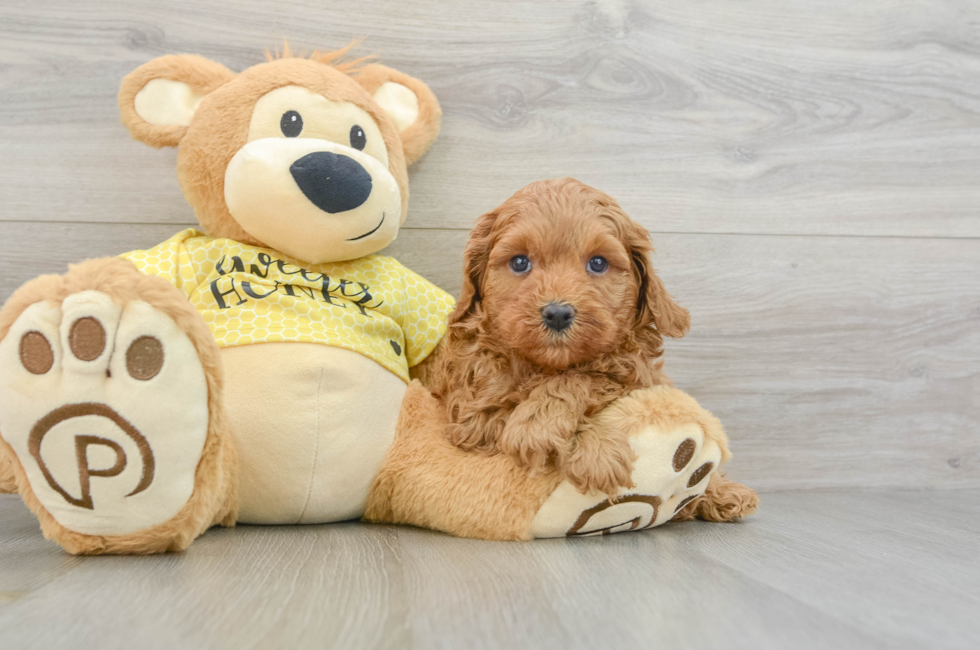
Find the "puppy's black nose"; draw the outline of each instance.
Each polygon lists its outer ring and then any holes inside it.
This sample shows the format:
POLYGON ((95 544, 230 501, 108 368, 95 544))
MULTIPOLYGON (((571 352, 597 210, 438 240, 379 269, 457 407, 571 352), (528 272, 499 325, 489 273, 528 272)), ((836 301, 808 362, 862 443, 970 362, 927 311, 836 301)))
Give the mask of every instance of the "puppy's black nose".
POLYGON ((372 192, 372 178, 362 165, 352 158, 330 152, 315 152, 306 155, 294 162, 290 168, 290 172, 304 195, 316 206, 327 213, 338 213, 354 209, 363 204, 372 192))
POLYGON ((547 327, 555 332, 561 332, 571 325, 575 317, 575 309, 570 305, 559 303, 550 303, 541 309, 542 320, 547 327))

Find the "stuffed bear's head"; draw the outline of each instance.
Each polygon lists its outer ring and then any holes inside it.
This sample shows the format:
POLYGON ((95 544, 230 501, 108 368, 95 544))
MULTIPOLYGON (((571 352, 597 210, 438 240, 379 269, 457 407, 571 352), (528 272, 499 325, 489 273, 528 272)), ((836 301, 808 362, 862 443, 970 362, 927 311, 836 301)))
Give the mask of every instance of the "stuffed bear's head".
POLYGON ((123 80, 119 95, 122 120, 134 138, 154 147, 179 146, 178 176, 183 192, 207 234, 274 249, 309 264, 353 259, 378 251, 394 239, 407 214, 408 194, 407 165, 419 158, 437 136, 441 111, 436 98, 423 82, 381 65, 332 64, 345 50, 328 54, 315 53, 310 59, 287 56, 254 66, 237 75, 220 64, 195 55, 165 55, 137 68, 123 80))

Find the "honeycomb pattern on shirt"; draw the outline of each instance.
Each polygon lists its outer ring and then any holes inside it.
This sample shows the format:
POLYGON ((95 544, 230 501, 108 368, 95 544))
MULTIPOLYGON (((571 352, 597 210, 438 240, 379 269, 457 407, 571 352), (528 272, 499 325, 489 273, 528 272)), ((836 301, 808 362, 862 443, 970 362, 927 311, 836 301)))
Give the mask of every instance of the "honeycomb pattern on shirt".
POLYGON ((211 238, 194 229, 188 229, 151 249, 123 254, 144 273, 163 277, 185 293, 207 323, 220 347, 257 343, 289 341, 327 344, 355 351, 374 360, 408 382, 408 369, 426 359, 446 331, 447 319, 454 306, 454 298, 390 257, 372 255, 349 261, 307 266, 275 251, 230 240, 211 238))

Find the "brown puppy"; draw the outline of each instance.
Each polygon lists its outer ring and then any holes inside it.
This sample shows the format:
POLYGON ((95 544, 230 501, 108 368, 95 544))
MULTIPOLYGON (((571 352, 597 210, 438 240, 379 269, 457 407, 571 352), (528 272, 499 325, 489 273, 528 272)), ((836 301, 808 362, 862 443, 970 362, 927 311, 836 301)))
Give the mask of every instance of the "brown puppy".
POLYGON ((682 337, 689 329, 689 313, 675 303, 654 271, 648 255, 653 251, 647 231, 627 216, 613 198, 572 178, 534 182, 479 219, 464 253, 464 287, 439 354, 424 370, 423 382, 447 405, 451 422, 447 435, 461 449, 506 453, 522 465, 543 469, 553 464, 582 492, 593 489, 613 495, 619 486, 632 487, 633 453, 625 435, 601 434, 591 427, 589 418, 616 399, 638 389, 669 382, 662 372, 663 336, 682 337))

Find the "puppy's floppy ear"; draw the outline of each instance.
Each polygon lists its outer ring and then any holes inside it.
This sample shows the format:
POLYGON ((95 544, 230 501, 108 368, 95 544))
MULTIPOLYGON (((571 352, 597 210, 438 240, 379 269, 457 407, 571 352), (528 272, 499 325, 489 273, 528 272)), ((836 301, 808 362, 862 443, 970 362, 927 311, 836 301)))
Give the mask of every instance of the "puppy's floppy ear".
POLYGON ((177 146, 184 135, 198 105, 204 97, 233 78, 235 74, 222 65, 198 55, 167 55, 156 58, 139 67, 123 79, 118 96, 121 119, 133 138, 156 148, 177 146))
POLYGON ((449 318, 450 325, 460 322, 473 313, 478 302, 482 299, 481 289, 488 265, 490 253, 492 246, 492 230, 498 216, 497 211, 492 211, 480 216, 472 232, 464 250, 463 261, 463 283, 460 299, 457 303, 454 311, 449 318))
POLYGON ((407 165, 411 164, 420 158, 434 141, 439 133, 441 118, 441 108, 435 96, 425 83, 406 74, 379 64, 371 64, 358 68, 353 75, 353 79, 361 85, 385 111, 392 120, 399 132, 407 165))
POLYGON ((688 310, 679 306, 667 291, 661 279, 656 275, 651 262, 650 255, 653 251, 648 232, 641 225, 633 223, 633 230, 629 235, 629 248, 633 263, 633 272, 639 288, 636 323, 637 327, 646 327, 653 323, 660 334, 676 338, 684 337, 690 327, 690 316, 688 310))

